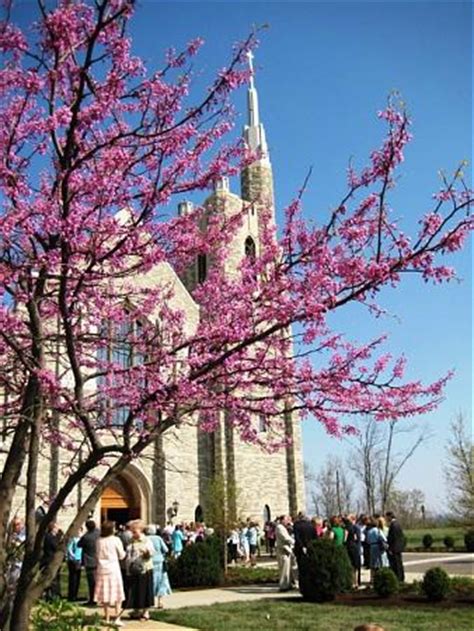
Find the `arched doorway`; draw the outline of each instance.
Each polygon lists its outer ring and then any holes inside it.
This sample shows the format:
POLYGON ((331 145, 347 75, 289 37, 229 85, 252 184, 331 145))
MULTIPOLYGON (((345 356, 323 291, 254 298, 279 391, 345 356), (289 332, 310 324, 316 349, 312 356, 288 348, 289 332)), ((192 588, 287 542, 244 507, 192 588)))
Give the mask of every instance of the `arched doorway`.
POLYGON ((138 491, 128 479, 123 476, 118 476, 104 491, 101 497, 101 509, 100 514, 101 518, 101 522, 108 520, 113 521, 119 524, 123 524, 132 519, 136 519, 141 517, 141 509, 140 496, 138 491))
POLYGON ((264 523, 270 522, 271 520, 271 512, 270 508, 268 504, 266 504, 264 505, 263 514, 263 519, 264 523))
POLYGON ((201 505, 198 505, 195 510, 194 515, 194 520, 196 523, 200 523, 204 521, 204 514, 201 505))

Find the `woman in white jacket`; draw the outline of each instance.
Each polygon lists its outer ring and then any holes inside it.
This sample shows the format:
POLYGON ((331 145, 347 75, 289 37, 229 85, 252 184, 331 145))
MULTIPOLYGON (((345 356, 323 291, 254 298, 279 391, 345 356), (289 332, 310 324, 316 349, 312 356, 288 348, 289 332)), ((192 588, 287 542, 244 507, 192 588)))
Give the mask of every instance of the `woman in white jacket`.
POLYGON ((287 527, 290 521, 289 516, 281 516, 276 527, 276 552, 279 570, 279 587, 280 591, 287 591, 291 589, 295 586, 294 567, 294 555, 293 550, 294 542, 293 538, 289 533, 287 527))

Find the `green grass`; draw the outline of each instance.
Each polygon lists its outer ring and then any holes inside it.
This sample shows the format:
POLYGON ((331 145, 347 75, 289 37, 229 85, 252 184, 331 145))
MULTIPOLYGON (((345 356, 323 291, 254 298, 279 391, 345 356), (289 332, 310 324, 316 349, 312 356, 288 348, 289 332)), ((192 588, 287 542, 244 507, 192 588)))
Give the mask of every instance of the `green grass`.
POLYGON ((179 624, 203 631, 289 631, 351 631, 358 625, 369 622, 381 624, 386 631, 445 631, 449 629, 460 631, 473 629, 473 613, 468 607, 456 608, 414 607, 405 604, 404 608, 368 606, 358 607, 330 604, 321 605, 297 601, 293 602, 278 600, 261 600, 257 601, 221 604, 203 607, 194 607, 153 613, 153 618, 165 622, 179 624))
POLYGON ((279 573, 277 568, 265 567, 256 567, 232 566, 228 568, 227 576, 225 576, 224 583, 226 586, 260 584, 277 583, 279 579, 279 573))
POLYGON ((422 547, 422 539, 425 534, 430 534, 433 538, 433 547, 444 547, 443 538, 449 535, 454 538, 456 548, 464 548, 464 535, 466 530, 462 527, 443 527, 439 528, 427 526, 422 528, 404 530, 404 533, 407 539, 407 548, 422 547))

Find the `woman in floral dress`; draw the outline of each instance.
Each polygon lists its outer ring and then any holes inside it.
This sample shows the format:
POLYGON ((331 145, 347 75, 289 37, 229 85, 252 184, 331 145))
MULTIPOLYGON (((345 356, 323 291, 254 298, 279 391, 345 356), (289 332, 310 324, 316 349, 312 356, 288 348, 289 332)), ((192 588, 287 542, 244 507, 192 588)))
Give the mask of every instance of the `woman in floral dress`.
POLYGON ((97 561, 96 578, 94 600, 102 605, 104 609, 105 624, 110 624, 110 613, 111 609, 115 610, 115 619, 113 622, 115 626, 124 626, 120 619, 121 609, 121 604, 125 597, 124 593, 120 562, 125 557, 125 553, 122 543, 118 537, 114 536, 114 523, 110 521, 106 521, 102 523, 101 534, 96 543, 97 561))

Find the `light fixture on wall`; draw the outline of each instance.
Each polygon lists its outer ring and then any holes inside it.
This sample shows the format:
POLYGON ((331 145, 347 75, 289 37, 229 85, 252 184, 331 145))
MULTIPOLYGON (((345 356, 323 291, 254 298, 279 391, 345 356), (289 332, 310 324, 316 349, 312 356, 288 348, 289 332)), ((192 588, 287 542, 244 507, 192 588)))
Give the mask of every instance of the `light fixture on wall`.
POLYGON ((172 512, 173 516, 176 516, 178 513, 179 507, 179 503, 176 499, 172 504, 172 512))

